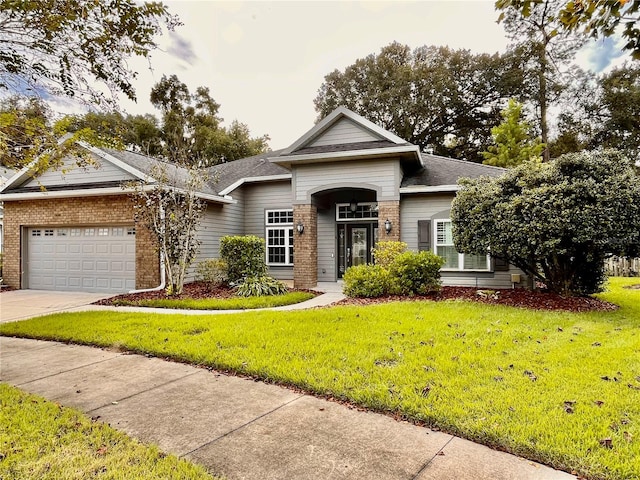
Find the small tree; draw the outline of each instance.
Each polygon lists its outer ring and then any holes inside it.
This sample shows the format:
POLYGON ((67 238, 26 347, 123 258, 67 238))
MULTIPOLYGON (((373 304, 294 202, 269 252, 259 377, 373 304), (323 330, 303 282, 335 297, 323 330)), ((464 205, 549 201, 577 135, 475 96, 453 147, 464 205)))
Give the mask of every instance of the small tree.
POLYGON ((503 120, 501 124, 491 129, 492 137, 494 145, 489 146, 487 151, 481 153, 484 159, 482 163, 500 167, 512 167, 532 159, 539 158, 545 147, 538 138, 531 138, 531 126, 521 118, 523 105, 514 99, 510 99, 507 107, 501 113, 503 120))
POLYGON ((159 163, 153 175, 156 182, 152 189, 147 189, 144 183, 135 183, 133 197, 136 223, 140 223, 149 229, 162 256, 167 277, 167 294, 178 295, 182 293, 186 272, 198 253, 200 242, 197 236, 197 228, 200 223, 206 203, 196 195, 196 190, 205 177, 197 170, 174 169, 177 178, 177 172, 187 173, 181 181, 176 178, 169 180, 168 170, 169 166, 159 163))
POLYGON ((542 282, 551 290, 564 295, 583 295, 601 291, 605 280, 604 259, 611 255, 636 255, 640 249, 640 180, 630 161, 616 150, 566 154, 549 163, 528 162, 497 178, 485 178, 461 181, 462 189, 453 201, 451 213, 454 241, 457 249, 463 253, 483 254, 489 251, 495 257, 501 258, 518 267, 533 278, 542 282))

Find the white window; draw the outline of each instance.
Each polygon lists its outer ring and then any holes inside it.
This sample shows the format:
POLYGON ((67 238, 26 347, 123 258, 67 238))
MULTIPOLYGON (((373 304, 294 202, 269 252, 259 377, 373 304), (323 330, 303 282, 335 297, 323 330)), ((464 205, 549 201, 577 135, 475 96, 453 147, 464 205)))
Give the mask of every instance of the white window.
POLYGON ((293 265, 293 210, 267 210, 265 214, 266 261, 268 265, 293 265))
POLYGON ((70 236, 81 236, 81 229, 77 228, 71 228, 70 231, 70 236))
POLYGON ((45 229, 44 232, 44 236, 54 236, 54 230, 52 229, 45 229))
POLYGON ((124 228, 122 227, 116 227, 112 228, 112 236, 124 236, 124 228))
POLYGON ((67 229, 57 229, 57 236, 67 236, 68 234, 67 229))
POLYGON ((31 236, 41 236, 41 230, 39 229, 35 229, 31 231, 31 236))
POLYGON ((97 235, 100 236, 108 236, 109 234, 109 228, 98 228, 97 231, 97 235))
POLYGON ((444 259, 445 263, 441 269, 445 270, 474 271, 489 271, 489 255, 473 255, 460 253, 456 250, 453 242, 452 225, 450 219, 444 220, 435 220, 435 253, 444 259))
POLYGON ((84 235, 87 236, 94 236, 95 234, 95 229, 93 228, 85 228, 84 231, 84 235))
POLYGON ((133 228, 127 228, 127 235, 132 236, 132 235, 136 235, 136 232, 135 227, 131 227, 133 228))
POLYGON ((336 220, 341 221, 359 219, 378 219, 378 206, 376 202, 369 202, 357 203, 353 202, 351 203, 338 203, 336 206, 336 220))

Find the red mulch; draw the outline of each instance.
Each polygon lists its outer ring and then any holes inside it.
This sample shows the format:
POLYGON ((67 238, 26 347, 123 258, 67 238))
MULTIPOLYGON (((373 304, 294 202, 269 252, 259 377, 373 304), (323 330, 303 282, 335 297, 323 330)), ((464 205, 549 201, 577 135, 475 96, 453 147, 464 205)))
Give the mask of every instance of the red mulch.
MULTIPOLYGON (((194 282, 185 284, 181 295, 170 297, 173 299, 196 299, 215 298, 222 299, 235 297, 235 293, 233 289, 228 287, 224 287, 210 288, 205 282, 194 282)), ((100 300, 94 303, 97 305, 112 305, 115 300, 120 300, 125 299, 129 301, 134 301, 156 299, 163 299, 168 298, 164 289, 158 291, 137 293, 133 294, 124 294, 109 298, 100 300)), ((318 292, 308 290, 290 289, 288 291, 305 291, 317 294, 318 292)))
POLYGON ((542 290, 528 290, 523 288, 498 290, 481 290, 471 287, 458 287, 444 286, 439 293, 421 296, 388 296, 376 298, 347 298, 337 303, 343 305, 366 305, 396 301, 420 301, 424 300, 437 301, 456 299, 461 299, 496 305, 502 305, 543 310, 558 310, 578 312, 591 311, 610 311, 618 309, 617 305, 590 297, 564 297, 557 294, 542 290), (482 295, 478 292, 487 292, 482 295))

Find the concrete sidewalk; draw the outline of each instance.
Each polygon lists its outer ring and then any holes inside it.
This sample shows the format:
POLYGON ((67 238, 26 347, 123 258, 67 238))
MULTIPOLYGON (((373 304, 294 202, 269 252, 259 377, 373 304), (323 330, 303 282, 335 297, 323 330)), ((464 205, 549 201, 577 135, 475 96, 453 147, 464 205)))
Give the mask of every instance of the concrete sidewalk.
POLYGON ((94 348, 31 340, 0 337, 0 380, 68 406, 75 407, 143 441, 156 443, 164 450, 188 458, 229 479, 435 479, 480 480, 573 479, 571 475, 443 433, 397 421, 383 415, 365 412, 283 388, 248 379, 230 376, 181 364, 94 348))

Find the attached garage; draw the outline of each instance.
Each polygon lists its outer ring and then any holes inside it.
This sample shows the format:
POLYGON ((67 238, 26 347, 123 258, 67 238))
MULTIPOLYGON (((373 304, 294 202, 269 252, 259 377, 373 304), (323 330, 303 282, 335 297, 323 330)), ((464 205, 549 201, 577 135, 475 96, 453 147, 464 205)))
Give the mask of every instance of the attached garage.
POLYGON ((69 227, 32 227, 26 229, 27 254, 25 264, 25 277, 27 284, 24 288, 48 290, 59 290, 116 293, 120 293, 135 289, 136 281, 135 228, 131 226, 118 226, 90 225, 69 227))

